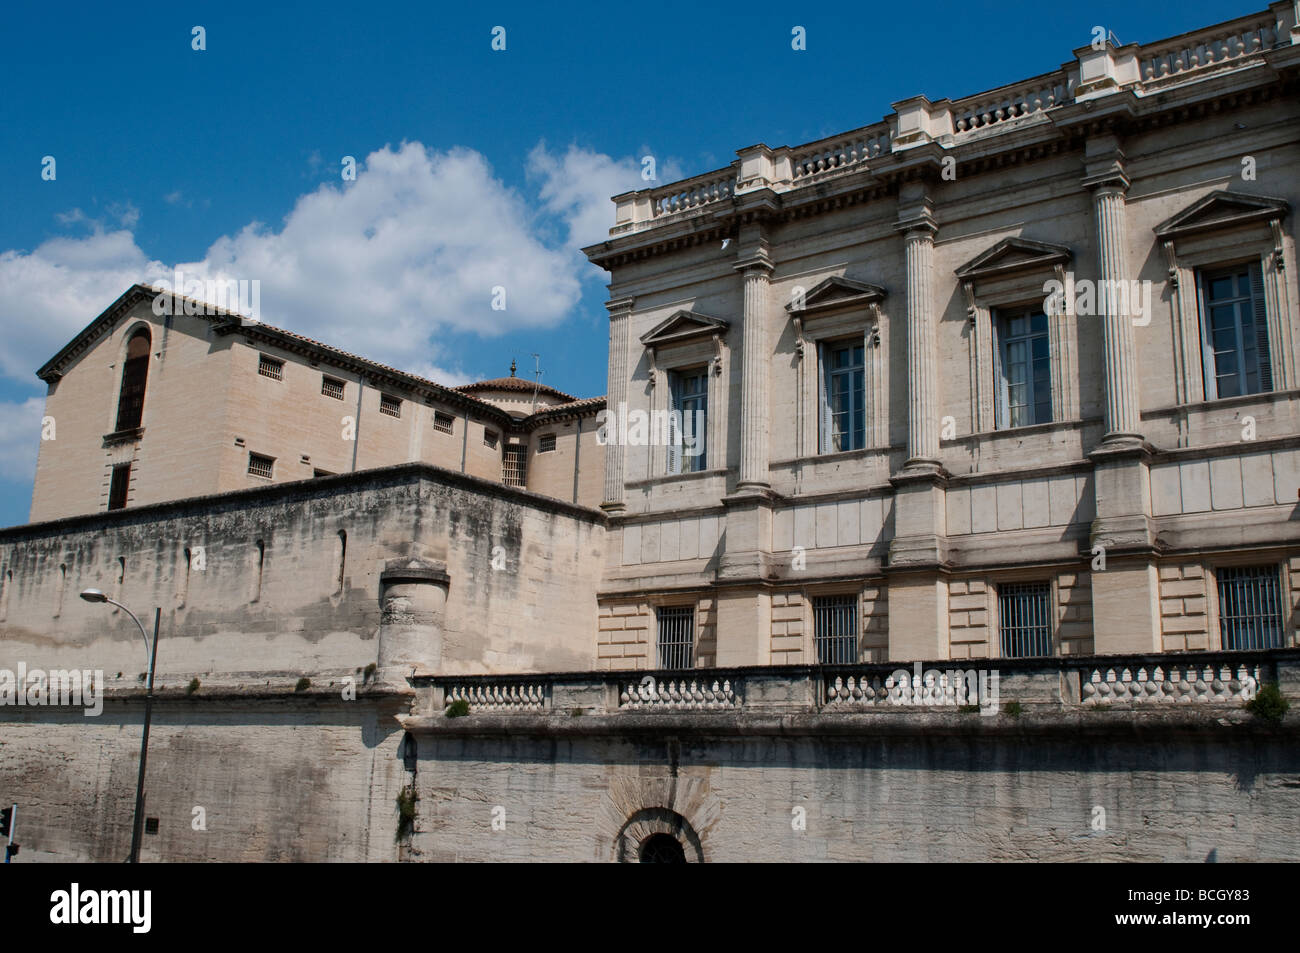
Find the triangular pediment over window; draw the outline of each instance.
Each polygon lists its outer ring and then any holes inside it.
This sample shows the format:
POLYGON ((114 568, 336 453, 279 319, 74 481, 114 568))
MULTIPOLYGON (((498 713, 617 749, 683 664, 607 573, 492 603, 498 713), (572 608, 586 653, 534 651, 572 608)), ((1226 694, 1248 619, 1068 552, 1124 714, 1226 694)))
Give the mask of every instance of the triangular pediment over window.
POLYGON ((729 326, 727 321, 687 310, 679 310, 639 339, 646 347, 660 347, 703 337, 711 337, 716 334, 725 334, 729 326))
POLYGON ((964 281, 971 281, 1024 271, 1052 268, 1059 264, 1069 263, 1071 256, 1070 249, 1066 246, 1036 241, 1018 237, 1010 237, 1002 240, 956 270, 957 277, 964 281))
POLYGON ((1198 233, 1249 224, 1278 220, 1289 213, 1289 205, 1285 200, 1221 190, 1209 194, 1155 228, 1155 233, 1162 241, 1198 233))
POLYGON ((885 290, 879 286, 839 276, 832 276, 820 282, 804 294, 801 302, 797 297, 786 305, 786 310, 792 314, 803 313, 816 313, 833 309, 876 304, 886 296, 885 290))

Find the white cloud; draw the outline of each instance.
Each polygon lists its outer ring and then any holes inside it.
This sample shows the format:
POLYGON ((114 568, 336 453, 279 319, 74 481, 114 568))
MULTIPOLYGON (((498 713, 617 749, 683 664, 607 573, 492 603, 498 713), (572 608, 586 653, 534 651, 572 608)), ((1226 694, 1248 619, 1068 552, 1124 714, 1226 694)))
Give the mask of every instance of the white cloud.
POLYGON ((453 330, 491 336, 517 329, 551 327, 569 316, 580 298, 583 281, 596 277, 575 249, 603 238, 614 218, 610 195, 641 186, 638 163, 571 147, 563 156, 551 156, 541 144, 528 158, 529 183, 537 189, 536 206, 498 179, 482 154, 467 149, 429 150, 417 142, 375 151, 359 164, 356 181, 324 184, 302 196, 277 230, 257 222, 213 242, 201 261, 167 264, 151 258, 135 243, 136 212, 129 204, 109 210, 125 227, 110 230, 77 210, 64 215, 65 224, 90 225, 91 234, 50 239, 30 251, 0 251, 0 320, 14 343, 0 355, 0 374, 30 383, 32 372, 134 282, 170 281, 177 267, 193 278, 258 279, 261 283, 261 319, 383 362, 451 382, 464 380, 459 355, 438 346, 438 331, 453 330), (493 288, 504 287, 506 310, 492 310, 493 288), (544 241, 562 223, 567 241, 544 241))
POLYGON ((22 402, 0 401, 0 480, 22 482, 29 485, 34 478, 41 433, 41 425, 44 403, 43 397, 31 397, 22 402))

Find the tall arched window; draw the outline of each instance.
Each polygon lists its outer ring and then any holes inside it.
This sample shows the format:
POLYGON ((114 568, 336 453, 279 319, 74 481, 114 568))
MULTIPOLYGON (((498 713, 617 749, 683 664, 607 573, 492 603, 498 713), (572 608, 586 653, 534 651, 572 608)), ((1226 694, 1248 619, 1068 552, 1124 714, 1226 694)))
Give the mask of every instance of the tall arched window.
POLYGON ((128 342, 120 389, 116 427, 117 431, 134 429, 141 425, 151 343, 151 336, 148 328, 141 328, 132 335, 128 342))

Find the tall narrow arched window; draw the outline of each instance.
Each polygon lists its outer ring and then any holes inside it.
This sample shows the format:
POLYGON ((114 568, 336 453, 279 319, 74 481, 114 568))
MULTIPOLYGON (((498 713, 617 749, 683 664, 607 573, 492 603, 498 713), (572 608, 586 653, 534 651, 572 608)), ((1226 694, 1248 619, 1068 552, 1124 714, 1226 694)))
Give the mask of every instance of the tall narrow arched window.
POLYGON ((345 531, 340 530, 337 535, 335 546, 335 593, 343 592, 346 558, 347 536, 345 531))
POLYGON ((57 591, 56 598, 55 617, 61 615, 66 587, 67 575, 67 568, 66 564, 61 564, 59 568, 58 586, 57 591))
POLYGON ((0 621, 7 620, 11 591, 13 584, 13 573, 11 568, 5 572, 3 579, 4 588, 3 592, 0 596, 0 621))
MULTIPOLYGON (((126 561, 123 555, 118 558, 118 570, 114 586, 114 600, 119 602, 123 600, 126 561)), ((112 612, 115 614, 120 610, 114 605, 112 612)))
POLYGON ((148 328, 141 328, 132 335, 128 342, 122 375, 115 431, 135 429, 141 425, 142 415, 148 372, 151 337, 148 328))
POLYGON ((265 553, 265 544, 263 540, 257 540, 254 553, 252 555, 254 564, 253 569, 253 578, 250 601, 255 602, 259 601, 261 595, 265 553))

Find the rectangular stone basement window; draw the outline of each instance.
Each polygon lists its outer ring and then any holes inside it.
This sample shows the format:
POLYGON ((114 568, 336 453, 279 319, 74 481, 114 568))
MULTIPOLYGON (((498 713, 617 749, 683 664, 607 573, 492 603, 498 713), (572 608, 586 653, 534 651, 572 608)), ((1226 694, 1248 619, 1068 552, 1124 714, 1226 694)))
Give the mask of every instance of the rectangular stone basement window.
POLYGON ((441 412, 435 412, 434 417, 434 429, 439 432, 450 434, 453 432, 453 427, 454 419, 452 415, 441 412))
POLYGON ((658 633, 658 664, 661 669, 685 669, 693 667, 694 608, 690 606, 665 606, 657 609, 658 633))
POLYGON ((852 664, 858 662, 858 624, 857 597, 853 595, 833 595, 813 598, 813 615, 816 650, 819 664, 852 664))
POLYGON ((1049 582, 1005 583, 998 588, 999 619, 1001 643, 1001 656, 1006 657, 1040 657, 1053 655, 1050 609, 1051 586, 1049 582))
POLYGON ((1217 570, 1221 643, 1224 650, 1257 650, 1283 647, 1283 618, 1279 568, 1275 564, 1243 567, 1222 567, 1217 570))
POLYGON ((273 475, 274 458, 269 457, 249 452, 248 474, 268 479, 271 479, 273 475))
POLYGON ((401 400, 391 395, 383 394, 380 401, 380 413, 397 418, 401 417, 401 400))
POLYGON ((344 398, 344 390, 345 386, 343 381, 326 376, 322 376, 322 386, 321 391, 322 395, 341 400, 344 398))
POLYGON ((260 375, 278 381, 282 380, 284 362, 263 354, 259 356, 259 364, 258 371, 260 375))

